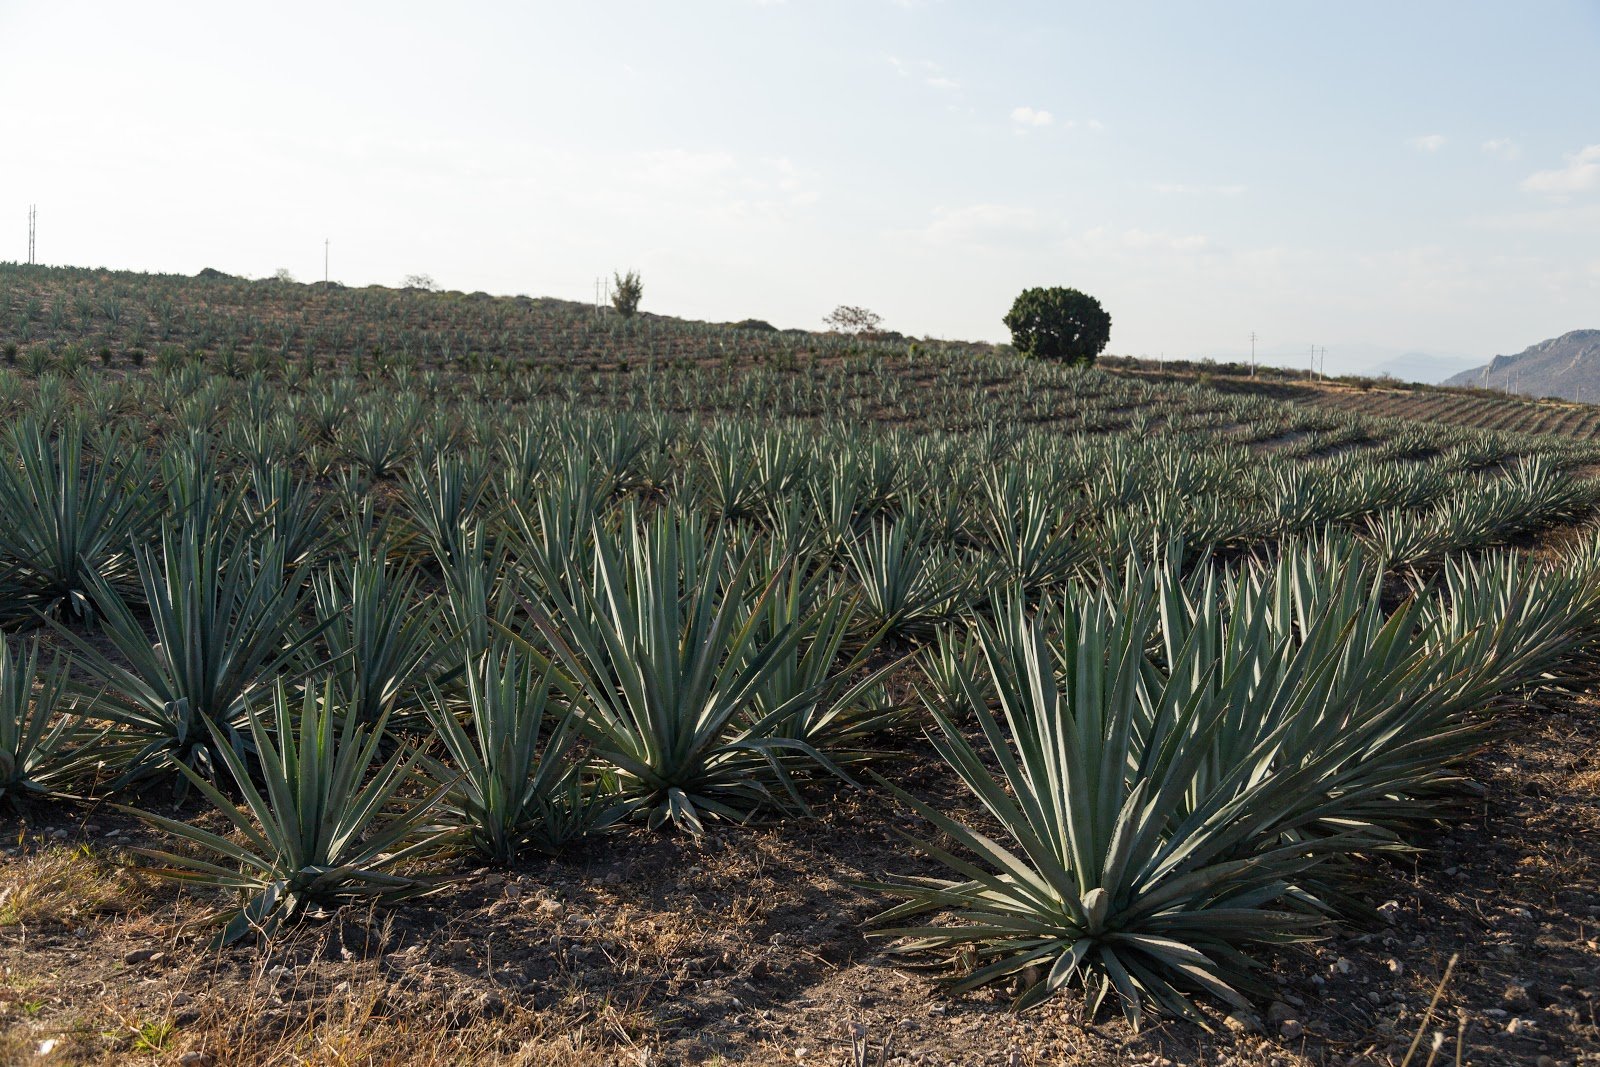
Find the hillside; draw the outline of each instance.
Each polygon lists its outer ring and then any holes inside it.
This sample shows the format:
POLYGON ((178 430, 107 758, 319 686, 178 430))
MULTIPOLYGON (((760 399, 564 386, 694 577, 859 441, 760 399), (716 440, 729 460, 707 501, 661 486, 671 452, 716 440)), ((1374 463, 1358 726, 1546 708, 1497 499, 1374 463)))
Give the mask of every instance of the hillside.
MULTIPOLYGON (((612 316, 548 300, 0 267, 0 933, 0 1063, 493 1067, 1227 1064, 1242 1067, 1399 1062, 1436 1020, 1454 1020, 1438 1062, 1589 1062, 1600 1047, 1593 1014, 1600 835, 1600 720, 1587 687, 1600 634, 1600 443, 1374 415, 1377 389, 1206 365, 1068 367, 999 349, 612 316)), ((1514 398, 1418 387, 1416 394, 1538 409, 1514 398)))
POLYGON ((1531 346, 1517 355, 1497 355, 1489 364, 1461 372, 1445 381, 1445 385, 1499 389, 1524 396, 1551 397, 1591 402, 1600 398, 1600 330, 1583 328, 1531 346))
MULTIPOLYGON (((800 360, 830 362, 855 351, 905 352, 909 339, 891 332, 868 337, 778 329, 756 319, 724 325, 642 312, 627 320, 607 308, 551 298, 285 282, 241 279, 207 269, 195 277, 0 263, 0 339, 8 363, 32 358, 43 366, 91 360, 117 368, 184 357, 202 358, 227 373, 265 371, 287 365, 358 370, 364 365, 475 373, 496 370, 531 372, 549 369, 627 370, 649 365, 784 365, 800 360)), ((923 347, 950 347, 924 340, 923 347)))

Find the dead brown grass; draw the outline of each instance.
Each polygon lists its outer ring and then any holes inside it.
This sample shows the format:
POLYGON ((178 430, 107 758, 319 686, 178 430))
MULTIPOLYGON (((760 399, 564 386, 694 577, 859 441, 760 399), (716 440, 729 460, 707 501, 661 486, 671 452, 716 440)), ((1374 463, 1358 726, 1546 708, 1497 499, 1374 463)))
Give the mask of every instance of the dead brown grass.
POLYGON ((27 853, 21 858, 0 868, 0 929, 54 923, 70 928, 107 916, 135 910, 149 898, 149 882, 118 857, 87 844, 51 846, 27 853))

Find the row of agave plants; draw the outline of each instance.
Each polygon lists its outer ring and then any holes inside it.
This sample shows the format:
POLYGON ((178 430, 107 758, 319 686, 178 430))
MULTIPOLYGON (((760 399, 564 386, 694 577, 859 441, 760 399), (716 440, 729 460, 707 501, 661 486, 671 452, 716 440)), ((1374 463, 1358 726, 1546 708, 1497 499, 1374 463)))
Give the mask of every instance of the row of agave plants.
POLYGON ((212 480, 243 486, 246 507, 298 528, 297 536, 315 543, 338 510, 346 530, 372 497, 399 497, 395 509, 408 531, 434 541, 479 518, 492 529, 527 527, 526 513, 548 487, 600 508, 630 496, 669 497, 705 515, 774 528, 790 549, 846 546, 860 576, 891 599, 919 586, 935 608, 975 598, 1002 572, 1034 585, 1058 580, 1087 559, 1103 563, 1159 535, 1188 544, 1194 554, 1250 545, 1334 524, 1357 531, 1393 566, 1419 566, 1452 551, 1481 548, 1580 514, 1595 497, 1596 485, 1567 473, 1587 457, 1580 451, 1515 447, 1496 438, 1463 439, 1442 450, 1382 456, 1364 453, 1309 460, 1264 454, 1220 436, 1167 430, 1067 435, 990 423, 968 434, 890 430, 859 425, 655 414, 575 413, 564 401, 523 405, 444 401, 422 392, 373 392, 367 384, 341 378, 297 393, 257 380, 180 376, 41 391, 13 402, 0 493, 18 521, 0 536, 14 564, 0 575, 0 615, 16 612, 15 577, 74 569, 72 554, 112 553, 126 563, 127 544, 147 542, 162 518, 182 513, 212 480))
MULTIPOLYGON (((1195 994, 1238 1005, 1255 992, 1260 947, 1302 937, 1357 908, 1354 880, 1453 806, 1460 763, 1485 737, 1492 703, 1557 673, 1600 629, 1600 550, 1590 544, 1547 566, 1502 553, 1442 560, 1397 608, 1384 596, 1393 554, 1346 533, 1303 532, 1325 513, 1302 506, 1293 524, 1237 527, 1279 539, 1226 561, 1162 532, 1150 499, 1243 510, 1248 453, 1224 447, 1178 454, 1170 441, 873 435, 824 427, 782 432, 739 424, 527 413, 426 459, 323 469, 249 447, 250 434, 173 433, 158 443, 68 418, 17 423, 0 468, 0 592, 12 630, 38 624, 46 633, 0 656, 0 788, 6 797, 88 794, 148 798, 161 781, 219 811, 226 834, 154 810, 140 813, 182 845, 146 853, 157 870, 222 895, 214 916, 222 942, 271 932, 309 910, 358 898, 393 900, 438 889, 440 868, 466 852, 502 864, 634 824, 694 836, 710 822, 804 814, 820 782, 879 783, 943 834, 922 844, 949 878, 883 878, 882 891, 901 900, 880 918, 899 951, 965 963, 958 989, 1022 975, 1024 1007, 1076 982, 1137 1018, 1150 1007, 1199 1018, 1195 994), (896 788, 888 761, 918 724, 988 814, 980 827, 896 788), (1122 519, 1079 523, 1085 499, 1122 519)), ((1451 547, 1499 538, 1565 488, 1535 461, 1481 477, 1498 516, 1452 532, 1451 547)), ((1457 497, 1358 486, 1404 514, 1431 515, 1457 497)), ((1579 495, 1542 514, 1570 518, 1588 502, 1579 495)))

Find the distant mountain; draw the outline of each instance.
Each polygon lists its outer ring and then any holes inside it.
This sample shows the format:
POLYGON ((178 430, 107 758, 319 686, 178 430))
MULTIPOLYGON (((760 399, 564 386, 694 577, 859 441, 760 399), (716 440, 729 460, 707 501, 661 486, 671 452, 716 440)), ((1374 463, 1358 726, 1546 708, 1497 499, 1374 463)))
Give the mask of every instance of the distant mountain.
POLYGON ((1361 373, 1367 376, 1386 376, 1407 381, 1436 384, 1471 367, 1475 362, 1471 357, 1452 355, 1442 355, 1413 351, 1383 360, 1367 367, 1361 373))
MULTIPOLYGON (((1476 364, 1479 358, 1452 352, 1407 350, 1358 341, 1344 340, 1327 348, 1326 361, 1320 369, 1332 376, 1392 377, 1399 380, 1435 384, 1476 364)), ((1263 364, 1304 370, 1308 365, 1308 346, 1292 343, 1261 348, 1258 361, 1263 364)), ((1246 362, 1249 353, 1228 349, 1200 353, 1221 362, 1246 362)))
POLYGON ((1470 386, 1504 389, 1526 396, 1552 396, 1600 403, 1600 329, 1574 330, 1557 338, 1540 342, 1515 355, 1498 355, 1488 364, 1464 371, 1446 380, 1443 385, 1470 386))

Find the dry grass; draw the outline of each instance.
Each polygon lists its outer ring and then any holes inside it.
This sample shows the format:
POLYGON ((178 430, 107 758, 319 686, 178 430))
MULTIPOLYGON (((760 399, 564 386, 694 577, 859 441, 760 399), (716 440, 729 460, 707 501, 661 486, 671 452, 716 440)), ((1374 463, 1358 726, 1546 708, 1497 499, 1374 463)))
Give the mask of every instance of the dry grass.
POLYGON ((71 929, 105 916, 129 912, 140 906, 149 896, 149 883, 132 868, 118 861, 116 857, 86 844, 54 845, 27 853, 0 869, 0 929, 55 923, 71 929))

